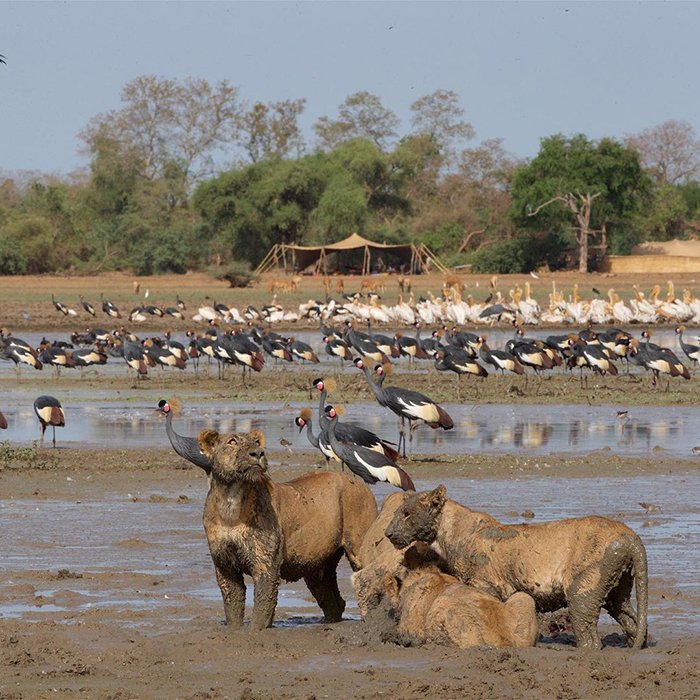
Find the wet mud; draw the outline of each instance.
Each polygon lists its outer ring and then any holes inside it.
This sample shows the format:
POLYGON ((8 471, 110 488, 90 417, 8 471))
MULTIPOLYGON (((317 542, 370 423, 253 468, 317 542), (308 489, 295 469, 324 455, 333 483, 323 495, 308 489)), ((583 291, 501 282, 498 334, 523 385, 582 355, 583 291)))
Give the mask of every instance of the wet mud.
MULTIPOLYGON (((599 628, 607 646, 600 652, 585 654, 575 649, 566 615, 556 614, 539 620, 544 637, 536 649, 463 651, 430 645, 409 648, 381 642, 360 619, 345 561, 339 568, 340 591, 348 603, 343 622, 327 626, 303 582, 282 586, 274 628, 260 632, 228 629, 223 623, 223 609, 201 522, 207 478, 166 449, 86 449, 38 450, 33 462, 23 454, 6 454, 0 465, 0 519, 4 525, 0 560, 0 698, 186 698, 435 697, 696 698, 700 650, 700 508, 696 505, 700 474, 692 459, 668 460, 663 454, 642 458, 599 455, 539 457, 480 455, 420 456, 405 465, 422 491, 444 482, 451 498, 506 522, 533 522, 594 513, 622 520, 640 534, 650 556, 650 649, 627 650, 619 627, 603 614, 599 628)), ((271 471, 279 481, 318 467, 322 460, 311 454, 271 451, 271 471)), ((379 502, 391 489, 383 486, 373 489, 379 502)))

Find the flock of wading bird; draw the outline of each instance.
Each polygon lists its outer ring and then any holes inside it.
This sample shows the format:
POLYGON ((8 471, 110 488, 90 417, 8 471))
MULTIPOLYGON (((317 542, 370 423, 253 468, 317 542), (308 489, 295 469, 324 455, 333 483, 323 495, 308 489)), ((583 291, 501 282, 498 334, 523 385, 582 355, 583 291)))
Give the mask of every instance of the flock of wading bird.
MULTIPOLYGON (((326 354, 340 361, 373 361, 382 367, 375 368, 380 386, 394 359, 406 357, 411 367, 417 360, 433 360, 438 371, 451 371, 459 378, 463 375, 489 376, 486 367, 523 376, 528 368, 538 375, 562 367, 580 370, 583 384, 585 369, 603 375, 618 375, 616 362, 623 361, 651 372, 654 387, 662 374, 670 379, 676 377, 691 378, 688 369, 671 349, 651 342, 652 330, 644 330, 637 339, 631 333, 615 327, 595 331, 590 320, 581 330, 539 338, 528 337, 521 324, 524 319, 513 314, 514 337, 500 349, 489 347, 486 333, 462 330, 446 325, 422 339, 420 322, 414 322, 415 335, 385 335, 372 330, 372 319, 366 319, 367 333, 358 331, 356 322, 341 314, 332 317, 343 319, 342 328, 327 326, 323 312, 312 316, 319 325, 326 354)), ((221 328, 219 316, 203 317, 201 306, 197 315, 209 325, 204 332, 187 331, 184 344, 174 340, 169 329, 160 336, 141 338, 123 327, 110 331, 100 328, 87 328, 84 333, 72 332, 70 342, 42 340, 37 349, 4 329, 0 329, 0 357, 14 362, 18 370, 23 363, 40 370, 45 364, 54 367, 59 374, 61 369, 107 364, 109 357, 122 358, 138 377, 147 376, 149 367, 169 367, 184 370, 190 362, 197 374, 202 357, 217 362, 219 378, 223 378, 228 365, 241 366, 244 381, 247 373, 263 371, 266 354, 277 363, 321 362, 315 349, 306 343, 273 331, 262 312, 246 310, 242 324, 221 328)), ((676 326, 681 350, 695 367, 699 358, 698 346, 684 340, 685 325, 676 326)), ((102 310, 110 317, 121 318, 119 310, 110 302, 102 300, 102 310)), ((53 305, 67 314, 71 311, 53 298, 53 305)), ((186 305, 178 298, 176 307, 168 307, 173 313, 186 305)), ((94 308, 82 299, 86 312, 94 314, 94 308)))
MULTIPOLYGON (((605 297, 593 286, 594 297, 586 300, 580 292, 578 283, 573 285, 572 293, 566 298, 553 281, 548 305, 544 308, 532 297, 529 282, 522 289, 516 283, 505 298, 497 289, 498 277, 494 276, 489 284, 488 295, 483 301, 475 301, 472 294, 465 295, 468 286, 457 277, 447 277, 438 296, 430 292, 416 300, 411 290, 406 301, 400 292, 396 304, 384 304, 378 294, 371 292, 342 293, 339 300, 333 299, 327 285, 325 301, 311 299, 299 305, 297 311, 286 309, 278 301, 278 295, 274 294, 270 303, 258 309, 250 304, 240 308, 215 301, 202 303, 191 317, 192 322, 211 322, 229 324, 264 323, 268 325, 320 320, 327 322, 351 321, 362 324, 366 322, 396 326, 411 326, 418 322, 426 326, 441 325, 492 325, 499 322, 518 320, 527 325, 612 325, 672 323, 700 324, 700 299, 696 298, 694 290, 684 289, 680 298, 676 296, 674 282, 668 281, 666 294, 662 295, 660 286, 656 284, 646 296, 637 285, 633 285, 634 295, 627 304, 612 287, 605 297)), ((150 293, 146 289, 144 302, 133 308, 127 316, 129 323, 142 323, 158 318, 185 320, 186 305, 178 296, 175 305, 145 303, 150 293)), ((103 313, 112 318, 124 318, 116 305, 101 296, 100 303, 103 313)), ((66 316, 77 317, 79 312, 51 296, 55 310, 66 316)), ((80 295, 79 302, 84 314, 96 316, 95 307, 80 295)), ((410 288, 410 279, 401 277, 399 281, 399 292, 410 288)), ((133 288, 138 292, 138 282, 133 288)))

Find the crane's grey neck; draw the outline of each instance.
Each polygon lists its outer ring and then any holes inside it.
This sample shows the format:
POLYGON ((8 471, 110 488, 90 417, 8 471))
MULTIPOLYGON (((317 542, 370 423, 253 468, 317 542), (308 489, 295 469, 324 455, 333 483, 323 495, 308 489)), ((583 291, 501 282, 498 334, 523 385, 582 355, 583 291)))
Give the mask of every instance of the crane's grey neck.
POLYGON ((313 434, 312 429, 312 423, 310 419, 306 421, 306 425, 307 439, 315 448, 320 449, 319 439, 313 434))
POLYGON ((324 430, 328 430, 329 420, 325 414, 324 410, 327 396, 327 390, 324 382, 324 387, 320 393, 319 412, 318 412, 320 428, 324 430))

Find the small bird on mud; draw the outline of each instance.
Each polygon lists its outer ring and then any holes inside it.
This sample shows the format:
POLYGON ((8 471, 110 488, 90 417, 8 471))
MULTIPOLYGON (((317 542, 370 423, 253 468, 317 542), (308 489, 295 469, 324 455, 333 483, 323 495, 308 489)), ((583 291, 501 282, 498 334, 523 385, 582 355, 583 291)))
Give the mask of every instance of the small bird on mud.
POLYGON ((293 453, 291 447, 292 443, 284 438, 280 438, 279 442, 281 446, 286 447, 289 453, 293 453))
POLYGON ((53 430, 53 447, 56 448, 55 427, 65 427, 65 413, 60 403, 56 398, 47 395, 43 395, 34 400, 34 409, 40 423, 41 431, 41 444, 43 445, 45 431, 47 426, 52 426, 53 430))
POLYGON ((696 446, 691 449, 693 454, 700 454, 700 446, 696 446))
POLYGON ((661 512, 661 507, 652 503, 640 502, 639 505, 645 509, 646 513, 650 513, 661 512))
POLYGON ((624 411, 617 411, 617 418, 621 421, 625 421, 629 420, 628 411, 626 410, 622 410, 624 411))

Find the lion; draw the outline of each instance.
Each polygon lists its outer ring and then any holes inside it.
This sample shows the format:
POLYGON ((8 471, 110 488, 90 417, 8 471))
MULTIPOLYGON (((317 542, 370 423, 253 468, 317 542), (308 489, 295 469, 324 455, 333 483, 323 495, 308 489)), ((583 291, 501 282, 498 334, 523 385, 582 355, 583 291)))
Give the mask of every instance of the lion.
POLYGON ((597 624, 602 606, 621 625, 631 646, 638 648, 645 646, 647 636, 648 580, 646 551, 639 537, 624 524, 600 517, 560 520, 540 524, 504 525, 485 513, 475 512, 447 498, 445 487, 440 485, 433 491, 410 495, 396 512, 385 533, 395 546, 402 549, 415 541, 427 542, 445 560, 448 572, 463 582, 505 601, 517 591, 528 593, 534 598, 538 612, 548 612, 567 606, 579 648, 601 649, 597 624), (637 610, 630 604, 633 583, 636 589, 637 610))
POLYGON ((203 430, 198 437, 200 449, 211 462, 211 482, 205 504, 203 520, 228 625, 236 628, 244 623, 245 593, 244 575, 252 576, 254 583, 254 602, 251 627, 258 630, 272 626, 280 580, 297 581, 302 577, 321 608, 327 622, 341 621, 345 605, 337 584, 336 569, 342 555, 346 555, 353 570, 360 569, 360 547, 365 534, 377 514, 376 500, 367 485, 337 472, 309 473, 285 483, 274 483, 268 473, 264 435, 257 430, 242 434, 220 434, 211 430, 203 430))
POLYGON ((536 645, 539 633, 534 599, 526 593, 516 592, 504 602, 495 597, 463 583, 453 576, 443 573, 436 567, 415 569, 405 567, 394 574, 385 574, 382 582, 385 595, 389 602, 391 613, 397 624, 396 631, 399 640, 422 643, 427 642, 463 648, 485 645, 500 647, 531 647, 536 645))

